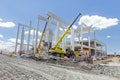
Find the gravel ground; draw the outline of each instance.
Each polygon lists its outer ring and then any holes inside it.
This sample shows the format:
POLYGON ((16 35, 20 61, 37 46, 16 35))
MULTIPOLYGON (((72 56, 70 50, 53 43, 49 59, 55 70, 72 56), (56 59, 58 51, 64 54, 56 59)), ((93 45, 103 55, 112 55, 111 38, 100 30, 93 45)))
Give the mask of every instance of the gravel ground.
POLYGON ((120 66, 118 66, 119 64, 115 66, 116 65, 112 66, 114 65, 104 64, 100 64, 102 65, 98 64, 93 66, 92 65, 92 70, 91 71, 97 74, 101 74, 109 76, 115 77, 119 79, 120 79, 120 66))
MULTIPOLYGON (((4 55, 0 55, 0 80, 119 80, 119 77, 100 74, 99 75, 99 71, 98 70, 98 74, 93 74, 91 70, 94 68, 92 67, 90 67, 90 70, 83 72, 85 71, 79 69, 75 69, 76 67, 65 66, 59 65, 48 63, 37 61, 29 59, 25 59, 15 58, 11 57, 13 58, 4 55)), ((95 69, 97 69, 96 67, 95 69)))

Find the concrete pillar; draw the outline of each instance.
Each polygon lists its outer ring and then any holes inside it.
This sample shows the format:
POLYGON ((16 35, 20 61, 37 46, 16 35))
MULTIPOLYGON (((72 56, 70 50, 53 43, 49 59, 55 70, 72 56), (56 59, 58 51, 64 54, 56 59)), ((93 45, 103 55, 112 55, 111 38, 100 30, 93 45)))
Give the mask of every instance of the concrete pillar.
POLYGON ((20 51, 22 51, 24 46, 24 25, 22 28, 21 40, 20 47, 20 51))
POLYGON ((63 40, 62 49, 65 53, 66 51, 66 36, 63 40))
POLYGON ((79 44, 81 47, 81 39, 80 41, 81 37, 81 32, 78 34, 79 44))
MULTIPOLYGON (((62 48, 63 44, 64 37, 61 42, 58 46, 62 48)), ((59 34, 59 35, 63 35, 62 34, 60 31, 59 34)), ((58 37, 60 38, 62 36, 58 37)))
POLYGON ((49 30, 49 36, 50 34, 49 39, 50 37, 49 41, 52 42, 53 36, 53 32, 50 28, 49 30))
POLYGON ((101 56, 103 56, 103 49, 101 45, 101 56))
POLYGON ((27 47, 27 51, 29 51, 30 42, 30 38, 31 28, 32 22, 30 20, 29 29, 28 36, 27 47))
POLYGON ((46 33, 48 37, 47 43, 48 41, 47 51, 49 52, 50 41, 50 37, 53 37, 51 36, 50 35, 50 29, 48 29, 46 33))
POLYGON ((17 51, 18 39, 19 34, 20 24, 18 24, 18 28, 16 38, 15 50, 15 54, 17 51))
POLYGON ((57 26, 55 36, 55 43, 59 38, 59 22, 57 22, 57 26))
POLYGON ((94 30, 94 46, 95 52, 95 56, 97 56, 96 49, 96 32, 94 30))
POLYGON ((83 52, 83 27, 81 25, 80 31, 81 35, 80 33, 81 41, 81 52, 83 52))
POLYGON ((38 16, 36 29, 36 42, 35 40, 36 44, 35 42, 35 48, 34 49, 36 54, 37 52, 38 41, 38 37, 39 25, 39 16, 38 16))
POLYGON ((34 55, 35 53, 35 46, 34 42, 35 40, 35 29, 33 29, 33 37, 32 41, 33 49, 34 55))
POLYGON ((107 56, 107 46, 105 44, 105 56, 107 56))
POLYGON ((55 43, 55 34, 53 34, 52 45, 52 47, 55 43))
POLYGON ((71 50, 75 51, 74 50, 74 46, 75 48, 74 43, 74 30, 75 29, 71 28, 71 50))
POLYGON ((90 29, 89 27, 88 36, 88 40, 89 52, 91 56, 91 50, 90 45, 91 47, 90 42, 90 29))
POLYGON ((51 23, 51 18, 49 16, 48 21, 49 19, 48 26, 48 32, 47 33, 48 37, 46 38, 48 38, 47 43, 48 41, 48 47, 47 51, 49 52, 49 49, 52 45, 52 40, 53 34, 50 28, 51 26, 52 28, 51 23))
MULTIPOLYGON (((62 49, 66 54, 66 36, 65 36, 62 42, 62 49)), ((65 31, 66 30, 62 31, 65 32, 65 31)))

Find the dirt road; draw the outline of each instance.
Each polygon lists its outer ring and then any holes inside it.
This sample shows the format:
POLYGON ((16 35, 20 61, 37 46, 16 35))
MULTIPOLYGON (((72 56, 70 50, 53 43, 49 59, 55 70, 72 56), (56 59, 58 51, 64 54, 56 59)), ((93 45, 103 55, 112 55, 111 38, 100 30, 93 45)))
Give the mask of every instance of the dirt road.
POLYGON ((107 76, 99 74, 100 75, 89 73, 87 73, 79 70, 79 71, 72 69, 72 67, 70 67, 70 69, 65 68, 65 66, 57 65, 59 66, 54 66, 54 65, 38 61, 36 61, 28 59, 12 58, 4 55, 0 55, 0 80, 120 80, 114 77, 107 76))

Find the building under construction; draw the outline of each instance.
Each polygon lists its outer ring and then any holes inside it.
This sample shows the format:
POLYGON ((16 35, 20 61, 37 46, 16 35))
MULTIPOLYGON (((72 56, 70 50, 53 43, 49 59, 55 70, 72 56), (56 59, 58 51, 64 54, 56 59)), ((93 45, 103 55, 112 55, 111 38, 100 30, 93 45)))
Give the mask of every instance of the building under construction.
MULTIPOLYGON (((49 16, 47 18, 39 15, 37 18, 37 20, 36 27, 32 26, 32 22, 30 21, 29 25, 22 24, 18 24, 18 28, 17 32, 16 41, 15 52, 19 51, 23 51, 35 54, 35 53, 39 53, 38 48, 42 51, 49 52, 49 49, 51 49, 61 37, 61 36, 67 29, 70 24, 70 23, 63 19, 50 12, 49 12, 45 15, 49 16), (26 36, 26 32, 27 30, 27 34, 26 36), (32 52, 31 51, 32 48, 32 52)), ((65 36, 65 37, 62 38, 62 40, 58 46, 66 53, 69 50, 71 50, 75 52, 75 53, 82 52, 82 54, 89 54, 99 56, 103 56, 107 55, 107 46, 102 42, 98 40, 97 41, 96 35, 96 31, 86 25, 87 24, 82 23, 80 26, 75 29, 76 28, 72 27, 71 28, 65 36), (83 36, 85 35, 86 37, 83 36), (93 38, 90 37, 92 36, 93 38)))

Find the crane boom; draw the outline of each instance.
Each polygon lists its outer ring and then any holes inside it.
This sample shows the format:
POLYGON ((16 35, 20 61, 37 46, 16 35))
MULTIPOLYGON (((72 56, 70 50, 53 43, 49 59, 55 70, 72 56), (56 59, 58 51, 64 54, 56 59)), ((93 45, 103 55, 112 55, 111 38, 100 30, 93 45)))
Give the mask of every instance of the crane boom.
POLYGON ((57 48, 58 46, 62 41, 65 36, 69 31, 70 29, 79 17, 80 16, 83 14, 79 13, 78 15, 71 24, 67 29, 61 36, 52 48, 53 49, 48 50, 51 52, 54 50, 59 50, 57 48))
MULTIPOLYGON (((42 33, 39 43, 37 49, 39 52, 41 50, 41 46, 43 37, 48 23, 47 21, 45 24, 45 26, 42 33)), ((50 17, 49 15, 47 19, 51 18, 50 17)))

